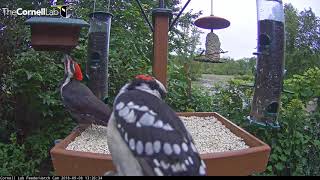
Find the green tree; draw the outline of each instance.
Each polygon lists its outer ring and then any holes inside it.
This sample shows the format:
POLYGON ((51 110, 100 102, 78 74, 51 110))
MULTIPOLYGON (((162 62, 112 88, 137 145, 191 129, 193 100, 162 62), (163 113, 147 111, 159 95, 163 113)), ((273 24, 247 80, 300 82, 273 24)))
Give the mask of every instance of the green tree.
POLYGON ((315 66, 318 67, 320 66, 320 20, 311 9, 305 10, 299 13, 291 4, 285 4, 286 24, 286 67, 288 71, 288 75, 291 76, 294 74, 301 74, 307 70, 307 69, 315 66))
MULTIPOLYGON (((58 88, 59 84, 63 77, 63 66, 61 62, 62 53, 44 52, 36 52, 30 47, 31 39, 30 27, 25 25, 25 20, 30 17, 18 16, 5 16, 0 12, 0 133, 0 165, 0 174, 13 175, 35 175, 39 173, 40 165, 47 162, 52 162, 48 158, 48 151, 52 148, 54 140, 65 137, 75 125, 71 120, 69 115, 62 106, 58 88), (12 154, 12 149, 17 149, 16 154, 12 154), (14 141, 9 137, 15 137, 14 141)), ((110 62, 109 66, 110 72, 109 102, 112 104, 113 99, 123 85, 137 74, 146 73, 151 73, 152 47, 152 33, 146 24, 138 6, 135 1, 111 1, 110 10, 113 15, 110 42, 110 62)), ((41 7, 49 7, 48 0, 28 0, 6 1, 0 0, 1 7, 7 7, 14 10, 20 7, 24 9, 37 9, 41 7)), ((88 29, 83 29, 80 36, 79 43, 72 54, 84 70, 87 59, 87 49, 88 29)), ((77 17, 89 21, 88 15, 93 11, 93 1, 83 0, 75 7, 77 17)), ((157 7, 157 1, 141 0, 143 7, 151 19, 150 15, 153 8, 157 7)), ((168 1, 168 7, 174 9, 174 15, 181 9, 180 0, 168 1)), ((97 10, 105 10, 106 0, 97 0, 97 10)), ((171 75, 176 84, 184 84, 183 80, 171 75)), ((174 27, 173 36, 181 32, 179 25, 174 27)), ((181 47, 175 47, 174 38, 169 38, 173 49, 178 49, 181 47)), ((173 104, 177 103, 177 93, 172 93, 173 104)), ((187 98, 187 104, 178 105, 173 107, 188 106, 190 102, 187 98)), ((194 106, 190 105, 190 109, 202 109, 194 106)), ((175 88, 171 88, 170 92, 178 92, 175 88)), ((185 90, 183 86, 180 92, 185 90)), ((64 2, 59 0, 59 4, 64 2)))
POLYGON ((200 46, 200 38, 201 32, 198 28, 194 26, 190 26, 195 19, 199 17, 200 13, 193 14, 191 10, 185 14, 179 21, 176 28, 171 33, 171 50, 177 55, 171 56, 178 60, 178 63, 183 65, 185 73, 187 77, 188 85, 188 97, 191 97, 192 82, 198 74, 198 64, 192 61, 196 55, 196 51, 199 44, 200 46))

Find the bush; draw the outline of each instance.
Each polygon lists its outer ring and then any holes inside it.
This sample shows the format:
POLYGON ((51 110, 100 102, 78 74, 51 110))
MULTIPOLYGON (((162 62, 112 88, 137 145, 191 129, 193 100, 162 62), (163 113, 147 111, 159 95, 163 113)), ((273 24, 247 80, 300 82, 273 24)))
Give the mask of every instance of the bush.
POLYGON ((17 144, 17 139, 16 135, 12 135, 10 139, 11 143, 10 144, 6 144, 0 143, 0 174, 3 176, 12 176, 17 175, 26 176, 32 174, 36 174, 37 172, 35 163, 31 161, 28 161, 28 155, 25 153, 26 149, 24 145, 21 145, 17 144))
MULTIPOLYGON (((16 134, 12 134, 10 139, 10 143, 6 144, 0 143, 0 174, 4 176, 20 176, 39 175, 41 167, 43 162, 50 163, 50 164, 45 165, 51 167, 51 161, 49 153, 50 149, 54 146, 54 141, 57 139, 63 138, 67 136, 75 125, 70 119, 62 120, 57 120, 54 124, 50 123, 45 126, 40 130, 36 132, 32 135, 27 138, 23 144, 18 144, 16 134)), ((53 169, 45 169, 43 170, 49 172, 53 169)))
POLYGON ((320 97, 320 70, 317 66, 316 68, 312 68, 308 70, 302 75, 293 75, 293 78, 286 80, 285 85, 286 83, 287 88, 294 92, 295 92, 294 97, 300 99, 305 103, 309 102, 310 101, 314 98, 316 97, 320 97))
POLYGON ((319 106, 316 112, 307 113, 305 106, 307 102, 314 98, 319 96, 318 92, 319 68, 309 69, 303 76, 295 76, 285 82, 285 88, 293 89, 296 93, 293 95, 284 93, 282 97, 282 108, 279 117, 279 121, 281 125, 281 130, 267 129, 249 125, 245 119, 249 115, 250 109, 250 103, 252 95, 252 89, 242 85, 251 82, 250 78, 246 78, 231 81, 227 87, 216 87, 214 98, 214 109, 225 116, 270 145, 272 150, 267 170, 263 175, 320 175, 320 170, 319 166, 320 158, 320 148, 319 144, 320 134, 320 125, 319 106))
POLYGON ((188 76, 184 70, 184 67, 176 64, 170 64, 169 71, 169 84, 168 91, 169 93, 166 101, 175 111, 180 112, 212 112, 213 102, 212 97, 207 90, 194 88, 190 87, 188 83, 189 83, 190 79, 188 79, 188 76))
POLYGON ((40 173, 41 164, 49 158, 49 151, 53 146, 54 140, 64 138, 72 129, 75 125, 70 119, 63 106, 60 99, 59 85, 64 73, 61 61, 61 56, 54 54, 49 56, 45 54, 30 50, 17 55, 11 63, 12 70, 6 76, 4 80, 5 85, 2 89, 4 93, 1 103, 1 137, 0 141, 1 151, 0 164, 2 164, 0 171, 2 175, 36 175, 40 173))

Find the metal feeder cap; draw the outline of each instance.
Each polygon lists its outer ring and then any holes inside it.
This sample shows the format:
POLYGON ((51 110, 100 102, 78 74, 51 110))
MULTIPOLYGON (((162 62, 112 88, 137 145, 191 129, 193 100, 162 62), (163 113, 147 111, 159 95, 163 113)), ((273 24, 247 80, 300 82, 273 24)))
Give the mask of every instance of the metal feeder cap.
POLYGON ((203 17, 196 20, 194 24, 198 27, 203 29, 207 29, 211 30, 216 29, 223 29, 229 27, 231 23, 227 20, 223 18, 215 16, 206 16, 208 17, 203 17))
POLYGON ((104 17, 109 16, 113 17, 114 15, 112 13, 101 11, 95 11, 97 12, 90 13, 89 16, 91 18, 94 16, 92 15, 103 16, 101 17, 106 16, 104 17))

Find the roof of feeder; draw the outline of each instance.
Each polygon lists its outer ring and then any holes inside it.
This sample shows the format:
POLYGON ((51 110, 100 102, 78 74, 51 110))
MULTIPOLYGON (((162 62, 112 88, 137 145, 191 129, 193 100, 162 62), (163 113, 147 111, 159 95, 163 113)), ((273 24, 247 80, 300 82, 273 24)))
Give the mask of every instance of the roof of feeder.
POLYGON ((62 18, 44 17, 32 17, 26 21, 26 24, 30 25, 41 24, 59 25, 74 26, 87 27, 90 25, 87 22, 81 19, 67 18, 62 18))
POLYGON ((222 29, 226 28, 230 26, 230 21, 227 20, 223 18, 215 16, 206 16, 208 17, 203 17, 196 20, 194 24, 198 27, 200 28, 213 30, 214 29, 222 29))

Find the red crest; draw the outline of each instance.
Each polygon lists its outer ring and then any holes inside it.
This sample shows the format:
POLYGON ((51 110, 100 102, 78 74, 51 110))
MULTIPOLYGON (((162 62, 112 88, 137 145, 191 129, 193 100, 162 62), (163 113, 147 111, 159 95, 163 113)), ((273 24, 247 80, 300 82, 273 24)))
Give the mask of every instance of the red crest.
POLYGON ((136 79, 142 79, 140 80, 151 81, 155 79, 151 76, 147 75, 140 75, 136 76, 136 79))
POLYGON ((83 80, 83 75, 80 67, 78 63, 75 62, 75 70, 74 77, 76 80, 81 81, 83 80))

